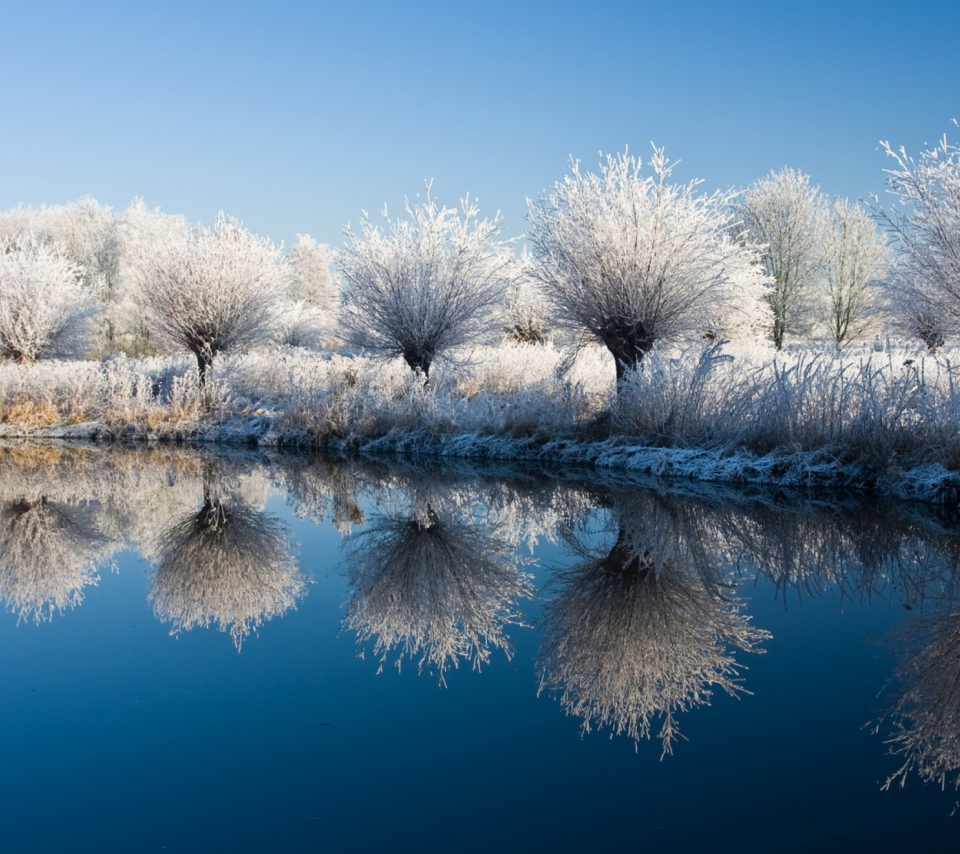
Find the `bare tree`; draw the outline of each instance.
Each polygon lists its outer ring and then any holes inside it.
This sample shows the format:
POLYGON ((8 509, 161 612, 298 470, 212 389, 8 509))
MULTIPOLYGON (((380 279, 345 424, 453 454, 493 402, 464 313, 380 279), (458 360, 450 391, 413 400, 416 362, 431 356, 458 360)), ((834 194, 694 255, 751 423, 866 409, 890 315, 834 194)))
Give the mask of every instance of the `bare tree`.
POLYGON ((92 298, 92 290, 83 279, 81 270, 69 261, 61 249, 49 246, 29 237, 19 237, 5 247, 0 247, 0 356, 21 363, 31 363, 42 358, 62 358, 80 355, 85 348, 88 323, 97 310, 92 298))
POLYGON ((919 335, 930 348, 941 346, 946 335, 955 335, 960 329, 960 147, 947 141, 946 135, 937 147, 921 153, 918 161, 908 155, 903 147, 894 150, 888 142, 881 143, 887 154, 895 159, 896 167, 887 171, 889 192, 895 196, 899 208, 885 209, 877 205, 875 216, 888 230, 898 254, 897 264, 885 283, 887 306, 894 326, 919 335))
POLYGON ((625 154, 607 157, 598 175, 583 173, 575 162, 570 173, 544 199, 530 203, 530 233, 535 261, 533 273, 553 306, 557 325, 586 332, 603 342, 615 359, 618 381, 659 342, 705 333, 720 316, 734 312, 736 304, 749 303, 760 284, 761 272, 754 267, 755 251, 729 238, 731 191, 700 195, 697 180, 682 186, 668 183, 672 167, 661 149, 655 149, 650 162, 654 175, 642 178, 640 160, 625 154))
POLYGON ((781 349, 787 335, 806 333, 812 324, 819 287, 823 279, 826 262, 825 250, 828 224, 828 209, 817 187, 811 187, 809 176, 789 168, 785 168, 755 183, 745 191, 736 206, 736 217, 748 238, 763 247, 762 262, 769 279, 764 297, 772 313, 771 338, 776 348, 781 349))
POLYGON ((825 258, 825 275, 829 296, 829 321, 830 335, 838 351, 870 331, 876 321, 875 295, 877 280, 884 273, 888 258, 886 239, 877 230, 872 219, 859 205, 839 199, 833 203, 830 219, 830 228, 827 236, 825 258))
POLYGON ((475 341, 490 330, 495 322, 491 309, 503 299, 510 255, 494 240, 500 230, 500 219, 479 220, 477 204, 465 198, 459 211, 439 206, 427 193, 426 201, 406 204, 407 219, 390 219, 385 209, 386 231, 372 224, 365 213, 358 233, 346 228, 346 245, 339 255, 339 266, 344 279, 344 303, 343 326, 352 342, 387 357, 401 356, 411 368, 427 377, 435 358, 452 349, 475 341))
POLYGON ((278 249, 272 243, 249 232, 237 221, 221 214, 212 230, 197 226, 186 241, 167 245, 149 261, 143 275, 143 290, 160 333, 171 345, 189 350, 196 357, 201 383, 205 381, 214 359, 219 353, 240 350, 266 339, 275 316, 275 306, 282 289, 282 274, 278 249))

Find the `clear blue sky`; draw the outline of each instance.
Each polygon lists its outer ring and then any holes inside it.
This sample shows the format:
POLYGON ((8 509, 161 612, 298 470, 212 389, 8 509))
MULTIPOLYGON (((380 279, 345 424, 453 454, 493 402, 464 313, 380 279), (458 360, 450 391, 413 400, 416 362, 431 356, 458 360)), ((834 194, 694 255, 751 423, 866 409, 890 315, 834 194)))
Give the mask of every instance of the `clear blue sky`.
POLYGON ((340 246, 342 225, 387 203, 395 211, 432 176, 436 198, 453 205, 466 191, 479 199, 483 214, 503 211, 506 237, 524 233, 525 197, 536 197, 566 172, 570 155, 594 167, 600 152, 630 151, 646 156, 652 140, 681 162, 677 179, 704 178, 706 189, 747 184, 785 164, 808 173, 828 193, 857 198, 883 191, 884 158, 877 141, 887 139, 916 153, 925 142, 934 143, 960 115, 960 2, 930 2, 610 2, 393 1, 276 2, 33 2, 7 2, 0 20, 0 69, 4 83, 0 117, 0 207, 63 203, 87 194, 120 209, 135 197, 208 224, 221 208, 254 230, 289 244, 299 231, 340 246))

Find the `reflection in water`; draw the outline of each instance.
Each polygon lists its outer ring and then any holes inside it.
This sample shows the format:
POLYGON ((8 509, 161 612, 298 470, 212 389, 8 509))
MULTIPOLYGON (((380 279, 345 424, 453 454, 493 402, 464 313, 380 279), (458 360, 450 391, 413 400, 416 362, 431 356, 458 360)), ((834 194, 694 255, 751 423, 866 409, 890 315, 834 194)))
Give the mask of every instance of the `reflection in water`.
POLYGON ((843 496, 689 484, 615 485, 634 475, 475 468, 464 462, 427 471, 410 460, 356 464, 250 452, 242 455, 198 453, 187 448, 0 447, 0 599, 21 620, 43 620, 78 603, 113 549, 128 546, 154 565, 150 595, 156 615, 178 632, 205 625, 229 631, 237 645, 263 622, 292 608, 305 590, 283 525, 258 509, 270 494, 283 493, 299 517, 332 524, 342 533, 365 526, 345 549, 352 595, 345 622, 384 661, 409 657, 440 676, 463 659, 478 667, 498 649, 510 655, 507 626, 520 623, 517 601, 532 594, 530 578, 518 570, 518 554, 542 540, 569 542, 577 563, 555 572, 545 612, 539 674, 541 690, 556 691, 564 708, 590 729, 601 728, 637 739, 657 736, 668 753, 678 737, 679 714, 708 701, 713 691, 741 692, 736 651, 753 649, 767 634, 751 627, 732 591, 737 578, 764 577, 793 600, 829 593, 839 601, 899 598, 918 611, 936 603, 951 613, 925 622, 927 634, 900 674, 905 688, 884 721, 896 727, 891 743, 902 764, 887 784, 911 777, 960 783, 960 526, 956 511, 843 496), (587 525, 600 512, 610 519, 605 549, 587 525), (392 512, 366 520, 372 504, 392 512))
POLYGON ((304 582, 289 551, 290 545, 284 526, 277 518, 257 510, 239 498, 214 498, 205 486, 203 504, 199 510, 186 516, 165 531, 160 538, 149 598, 159 619, 173 623, 173 632, 186 631, 198 626, 218 625, 221 631, 229 631, 238 649, 244 637, 263 622, 286 612, 304 592, 304 582))
POLYGON ((891 587, 901 592, 910 605, 919 606, 926 598, 956 599, 960 564, 960 543, 955 520, 942 508, 925 508, 867 501, 860 497, 836 496, 833 501, 806 501, 754 502, 738 508, 731 502, 721 524, 729 548, 748 568, 754 568, 782 590, 792 589, 816 597, 834 588, 845 596, 886 596, 891 587))
POLYGON ((902 787, 913 770, 924 780, 946 786, 948 779, 956 788, 960 788, 960 671, 960 610, 934 616, 926 621, 923 641, 918 652, 899 668, 898 674, 906 686, 888 716, 894 723, 895 733, 889 740, 893 752, 903 758, 902 766, 886 781, 886 788, 897 780, 902 787))
POLYGON ((0 507, 0 594, 9 610, 17 614, 19 619, 32 618, 39 622, 81 603, 83 587, 98 582, 96 566, 105 553, 109 541, 98 530, 89 510, 39 496, 4 502, 0 507))
POLYGON ((492 530, 423 498, 409 515, 398 518, 379 517, 352 542, 348 555, 349 577, 353 591, 345 624, 356 632, 361 643, 375 638, 375 652, 384 662, 393 649, 399 650, 398 667, 404 655, 417 659, 420 667, 436 668, 442 683, 447 666, 456 666, 462 657, 476 667, 488 661, 492 649, 512 652, 503 626, 520 622, 514 601, 532 594, 528 576, 518 570, 513 549, 492 530))
POLYGON ((630 495, 614 494, 609 501, 617 535, 612 548, 594 549, 575 535, 570 540, 581 561, 556 575, 557 595, 547 604, 540 669, 541 689, 556 690, 567 713, 583 718, 584 731, 604 727, 637 740, 650 737, 654 719, 661 718, 658 735, 667 754, 679 734, 675 714, 708 702, 715 688, 731 694, 744 690, 738 682, 738 667, 728 647, 751 650, 769 634, 751 627, 718 566, 719 551, 696 503, 678 503, 663 496, 639 491, 630 495))

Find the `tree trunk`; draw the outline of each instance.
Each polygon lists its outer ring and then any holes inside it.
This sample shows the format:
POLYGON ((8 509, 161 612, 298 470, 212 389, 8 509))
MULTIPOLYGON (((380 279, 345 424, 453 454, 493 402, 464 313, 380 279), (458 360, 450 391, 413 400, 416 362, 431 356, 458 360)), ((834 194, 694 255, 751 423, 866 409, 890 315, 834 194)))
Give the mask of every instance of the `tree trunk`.
POLYGON ((616 370, 617 389, 618 394, 628 371, 636 369, 641 363, 646 354, 652 350, 656 339, 640 327, 634 326, 629 328, 620 328, 609 334, 603 336, 603 340, 608 349, 614 357, 616 370))
POLYGON ((428 385, 430 368, 432 364, 432 357, 421 350, 416 350, 410 349, 403 352, 403 358, 411 369, 417 374, 422 376, 424 385, 428 385))
POLYGON ((197 360, 198 367, 199 385, 202 388, 206 388, 208 375, 211 369, 213 361, 213 355, 206 349, 195 350, 195 356, 197 360))
POLYGON ((779 315, 775 315, 772 336, 775 349, 779 351, 782 350, 784 337, 786 329, 786 325, 784 319, 779 315))

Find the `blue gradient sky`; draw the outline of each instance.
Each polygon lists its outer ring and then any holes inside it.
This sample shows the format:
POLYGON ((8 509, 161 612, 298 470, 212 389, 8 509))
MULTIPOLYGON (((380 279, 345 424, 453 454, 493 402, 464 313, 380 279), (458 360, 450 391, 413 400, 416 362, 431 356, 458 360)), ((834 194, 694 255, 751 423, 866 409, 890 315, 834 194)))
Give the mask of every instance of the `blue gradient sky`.
POLYGON ((535 197, 565 173, 570 155, 593 167, 600 153, 629 149, 645 157, 653 140, 680 163, 677 179, 703 178, 705 189, 747 184, 784 164, 804 171, 826 192, 856 198, 882 192, 886 160, 877 143, 885 138, 916 153, 925 142, 935 142, 960 115, 960 2, 817 2, 499 2, 219 2, 35 2, 6 3, 0 25, 0 70, 5 83, 0 116, 0 207, 63 203, 87 194, 121 209, 134 197, 208 224, 221 208, 258 232, 289 243, 299 231, 339 246, 343 224, 387 203, 396 210, 432 176, 436 198, 453 205, 467 191, 479 199, 483 214, 503 211, 506 236, 524 233, 525 197, 535 197))

